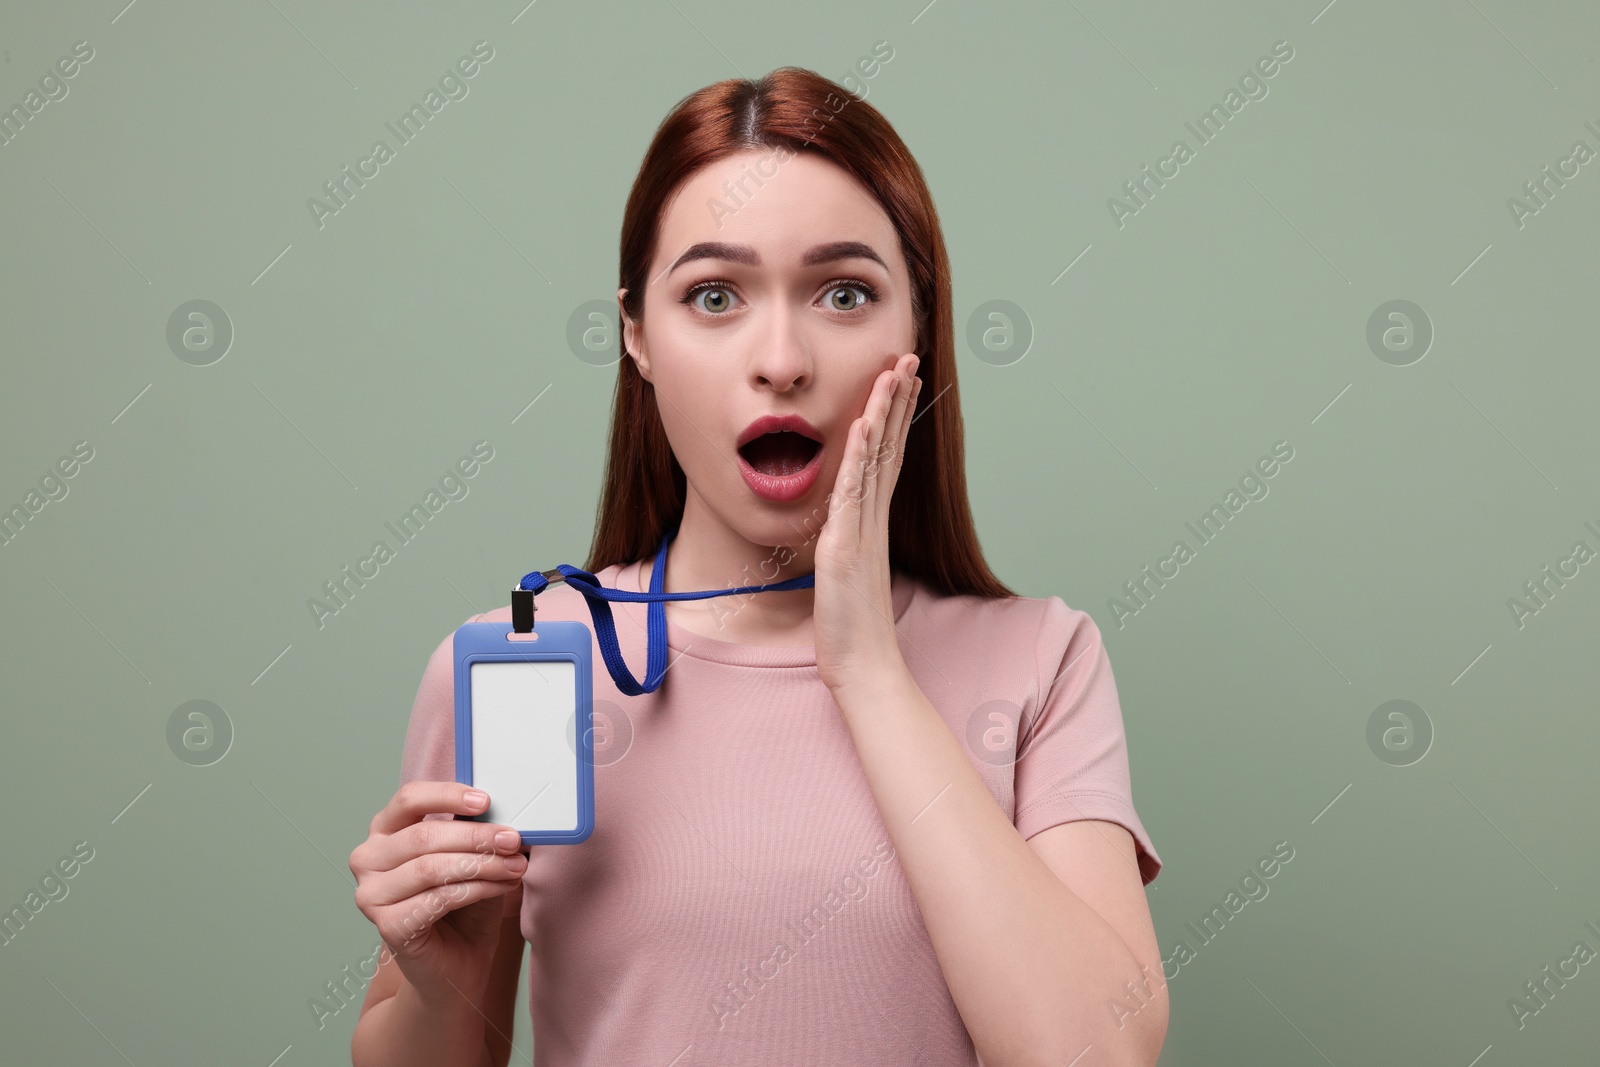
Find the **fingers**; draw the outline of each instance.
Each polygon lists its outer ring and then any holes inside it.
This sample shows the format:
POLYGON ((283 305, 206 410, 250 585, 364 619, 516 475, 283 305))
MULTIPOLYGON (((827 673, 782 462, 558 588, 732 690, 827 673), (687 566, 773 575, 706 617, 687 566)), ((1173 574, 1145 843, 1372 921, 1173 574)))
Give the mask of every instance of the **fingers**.
POLYGON ((875 521, 886 528, 894 486, 897 485, 904 462, 907 440, 922 382, 913 372, 910 383, 900 389, 885 432, 885 441, 879 464, 883 471, 881 485, 885 487, 883 492, 874 492, 876 510, 875 521))
POLYGON ((459 782, 416 781, 404 784, 372 821, 369 837, 350 854, 350 869, 357 879, 356 905, 379 929, 388 945, 398 946, 421 934, 443 915, 489 897, 515 891, 530 861, 522 852, 520 836, 511 826, 462 820, 428 819, 433 814, 471 815, 487 809, 488 797, 459 782))
POLYGON ((897 474, 915 398, 920 389, 920 380, 914 376, 918 358, 913 354, 901 355, 892 368, 875 379, 863 413, 852 425, 834 496, 830 503, 830 523, 834 514, 854 508, 856 512, 851 530, 859 536, 866 525, 862 517, 869 514, 875 524, 882 524, 887 515, 888 501, 876 499, 880 470, 886 467, 882 483, 891 486, 897 474))
POLYGON ((905 380, 897 383, 894 400, 886 419, 883 443, 879 453, 878 466, 884 470, 880 484, 886 486, 886 491, 875 495, 877 506, 877 518, 882 522, 886 522, 889 509, 889 500, 903 461, 905 441, 917 390, 921 380, 915 374, 920 361, 913 353, 896 367, 905 375, 905 380))
POLYGON ((426 932, 447 913, 497 895, 511 896, 516 892, 517 881, 480 880, 459 881, 426 889, 416 895, 389 906, 362 905, 363 911, 375 925, 384 943, 397 955, 403 955, 410 941, 426 932))
POLYGON ((863 503, 874 488, 886 421, 901 383, 899 370, 903 356, 890 371, 887 387, 882 373, 876 381, 864 415, 868 421, 868 434, 864 453, 861 482, 863 503))
POLYGON ((362 858, 368 869, 381 871, 392 870, 421 855, 446 852, 473 853, 486 857, 518 855, 524 847, 517 831, 504 825, 460 820, 421 820, 391 835, 381 835, 370 839, 362 858))
POLYGON ((479 881, 497 883, 501 890, 510 889, 510 883, 520 880, 529 862, 521 853, 510 856, 469 852, 431 852, 416 857, 385 873, 383 877, 364 880, 356 891, 357 905, 363 909, 386 907, 438 889, 447 891, 445 895, 454 902, 461 894, 454 888, 458 884, 479 881))
MULTIPOLYGON (((373 820, 369 837, 354 849, 349 858, 350 870, 360 885, 377 876, 384 876, 425 854, 452 853, 475 855, 487 860, 521 854, 521 837, 511 826, 463 820, 428 819, 424 816, 439 812, 460 814, 484 810, 487 802, 476 804, 468 802, 468 795, 477 791, 460 783, 416 780, 403 785, 373 820)), ((392 891, 386 890, 382 894, 389 900, 395 899, 392 891)))
POLYGON ((892 488, 882 496, 891 496, 893 482, 898 466, 908 420, 906 416, 916 381, 914 372, 918 359, 913 353, 900 357, 890 372, 890 385, 880 401, 875 390, 873 400, 880 405, 875 413, 869 401, 870 430, 862 481, 863 498, 871 497, 870 509, 874 522, 881 522, 887 515, 888 501, 878 499, 877 489, 880 483, 892 488), (894 470, 884 471, 891 464, 894 470))
POLYGON ((487 795, 462 783, 415 780, 401 786, 382 810, 373 819, 369 831, 374 834, 393 834, 405 827, 421 820, 425 814, 447 813, 465 816, 477 815, 487 809, 487 795), (482 802, 475 804, 468 802, 469 793, 483 798, 482 802))
POLYGON ((895 453, 898 441, 902 438, 914 393, 921 380, 915 374, 920 361, 913 353, 899 359, 894 370, 896 377, 892 401, 886 413, 883 443, 892 458, 895 453))

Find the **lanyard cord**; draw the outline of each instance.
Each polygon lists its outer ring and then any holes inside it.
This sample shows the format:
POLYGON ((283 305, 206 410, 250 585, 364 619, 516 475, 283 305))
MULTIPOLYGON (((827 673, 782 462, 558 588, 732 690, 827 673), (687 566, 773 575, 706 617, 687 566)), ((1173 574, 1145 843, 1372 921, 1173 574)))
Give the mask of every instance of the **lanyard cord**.
MULTIPOLYGON (((556 569, 566 583, 579 591, 585 598, 595 625, 595 632, 606 665, 619 691, 630 696, 653 692, 659 687, 668 665, 664 601, 698 599, 762 591, 781 591, 814 587, 814 574, 799 576, 781 582, 716 590, 664 593, 664 576, 667 548, 678 532, 675 525, 664 536, 654 562, 649 592, 636 592, 601 586, 596 575, 567 564, 558 564, 556 569), (610 606, 609 602, 647 602, 647 667, 644 682, 636 680, 623 659, 610 606)), ((552 583, 545 573, 534 570, 522 578, 516 590, 530 591, 535 597, 552 583)), ((528 630, 533 628, 530 596, 526 617, 528 630)))

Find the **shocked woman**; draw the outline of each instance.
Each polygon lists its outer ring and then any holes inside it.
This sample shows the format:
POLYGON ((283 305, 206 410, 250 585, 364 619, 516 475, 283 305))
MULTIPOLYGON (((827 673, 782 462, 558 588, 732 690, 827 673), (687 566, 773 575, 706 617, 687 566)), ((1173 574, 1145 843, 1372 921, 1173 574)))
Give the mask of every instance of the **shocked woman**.
MULTIPOLYGON (((641 687, 595 672, 596 829, 583 844, 522 847, 509 827, 467 820, 487 803, 454 778, 451 638, 429 659, 409 722, 400 787, 351 856, 359 905, 388 945, 352 1042, 356 1064, 507 1064, 525 941, 536 1064, 871 1064, 984 1065, 1155 1064, 1169 1015, 1159 952, 1143 890, 1162 866, 1134 808, 1124 730, 1112 669, 1095 622, 1057 597, 1017 597, 992 574, 978 546, 966 493, 948 266, 936 212, 918 164, 881 113, 814 72, 784 67, 758 81, 726 80, 687 96, 662 122, 643 160, 623 217, 619 298, 622 345, 601 503, 586 569, 605 587, 633 592, 726 590, 813 575, 807 586, 664 602, 669 665, 641 687)), ((647 604, 612 604, 624 660, 647 661, 647 604)), ((589 622, 593 602, 562 584, 539 595, 539 618, 589 622)), ((510 621, 509 606, 477 618, 510 621)))

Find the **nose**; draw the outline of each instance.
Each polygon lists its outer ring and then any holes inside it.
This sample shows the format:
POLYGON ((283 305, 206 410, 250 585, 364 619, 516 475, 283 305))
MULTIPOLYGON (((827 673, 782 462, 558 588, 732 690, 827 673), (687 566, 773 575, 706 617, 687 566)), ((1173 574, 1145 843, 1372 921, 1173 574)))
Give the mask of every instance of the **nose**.
POLYGON ((758 347, 750 362, 751 384, 760 389, 767 389, 782 394, 806 387, 814 375, 809 346, 798 330, 795 318, 787 309, 777 309, 774 314, 770 329, 752 338, 758 347))

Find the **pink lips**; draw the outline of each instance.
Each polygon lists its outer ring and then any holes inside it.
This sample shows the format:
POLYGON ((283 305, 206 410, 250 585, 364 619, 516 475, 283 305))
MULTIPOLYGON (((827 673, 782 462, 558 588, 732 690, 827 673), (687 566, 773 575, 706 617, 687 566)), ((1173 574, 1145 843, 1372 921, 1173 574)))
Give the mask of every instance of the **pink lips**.
POLYGON ((819 447, 808 463, 800 470, 790 475, 780 476, 769 475, 755 469, 740 455, 736 454, 739 469, 747 484, 759 497, 775 502, 789 502, 804 496, 816 482, 821 469, 824 450, 823 435, 805 419, 797 415, 765 415, 753 421, 738 437, 735 448, 741 448, 750 441, 763 434, 784 431, 791 431, 816 441, 819 447))

